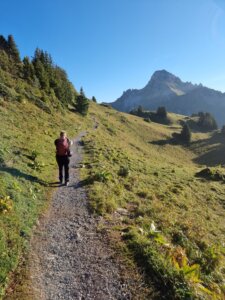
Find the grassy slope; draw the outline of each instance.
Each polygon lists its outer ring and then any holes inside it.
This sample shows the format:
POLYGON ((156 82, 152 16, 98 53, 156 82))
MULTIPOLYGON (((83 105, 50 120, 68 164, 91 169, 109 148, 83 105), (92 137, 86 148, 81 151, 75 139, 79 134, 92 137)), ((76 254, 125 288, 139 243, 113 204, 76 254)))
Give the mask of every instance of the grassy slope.
MULTIPOLYGON (((53 142, 61 129, 67 129, 70 136, 74 136, 84 127, 90 131, 85 139, 86 153, 85 167, 83 171, 83 179, 98 178, 106 179, 105 183, 96 181, 89 185, 90 203, 94 211, 105 215, 106 222, 120 243, 122 234, 127 238, 126 243, 137 261, 144 261, 145 266, 152 265, 151 269, 159 280, 160 287, 165 282, 165 286, 171 289, 176 286, 171 295, 181 295, 186 288, 184 283, 181 292, 177 292, 177 284, 173 280, 181 270, 170 263, 168 268, 171 274, 165 273, 165 257, 173 258, 171 244, 176 250, 178 246, 186 250, 190 265, 196 263, 201 264, 201 270, 214 263, 213 271, 207 274, 201 271, 201 278, 209 289, 216 291, 223 285, 221 280, 223 269, 217 265, 217 260, 224 266, 223 255, 219 261, 221 250, 214 249, 214 259, 208 254, 210 245, 221 245, 224 241, 224 204, 225 186, 219 182, 204 181, 194 177, 196 171, 200 170, 205 159, 211 165, 216 164, 214 151, 219 151, 222 155, 223 141, 218 137, 211 137, 207 134, 199 133, 194 134, 194 141, 189 149, 168 142, 173 132, 181 130, 178 122, 183 116, 171 115, 174 124, 168 126, 152 123, 146 123, 142 119, 128 115, 91 103, 90 112, 87 118, 82 118, 71 112, 46 113, 27 101, 9 102, 1 100, 0 109, 2 143, 0 149, 1 160, 0 175, 0 197, 10 196, 13 208, 11 212, 0 215, 0 281, 2 294, 10 272, 14 270, 16 266, 38 216, 48 204, 47 197, 50 190, 44 185, 56 179, 56 168, 53 142), (118 171, 122 165, 131 170, 128 177, 119 176, 118 171), (161 234, 151 233, 149 227, 153 220, 161 234), (40 170, 33 168, 31 156, 33 151, 38 154, 35 160, 40 170), (119 206, 128 209, 124 216, 116 212, 119 206), (159 276, 160 272, 171 279, 167 281, 159 276), (94 123, 99 123, 97 130, 93 130, 94 123), (152 253, 148 250, 149 245, 156 252, 152 253), (157 267, 161 268, 163 264, 162 270, 157 273, 157 267)), ((192 279, 190 286, 198 290, 192 279)), ((182 283, 183 276, 177 280, 182 283)))
POLYGON ((9 195, 12 203, 12 211, 0 214, 0 296, 4 291, 4 287, 8 280, 8 277, 17 265, 24 247, 27 246, 32 227, 35 223, 38 216, 48 204, 47 197, 52 188, 46 188, 46 184, 57 180, 56 170, 54 141, 58 136, 60 130, 66 129, 70 137, 75 137, 80 130, 87 127, 88 120, 84 121, 79 115, 69 112, 65 114, 59 113, 48 114, 31 103, 27 101, 13 103, 1 100, 0 107, 0 116, 1 122, 0 131, 1 139, 0 154, 1 158, 0 171, 0 199, 9 195), (35 161, 31 158, 32 154, 37 155, 35 161))
MULTIPOLYGON (((174 124, 170 126, 166 126, 154 123, 146 123, 140 118, 124 114, 105 108, 100 109, 93 105, 91 110, 92 117, 100 126, 88 136, 85 142, 87 154, 86 163, 87 167, 83 172, 84 179, 88 179, 87 183, 94 182, 88 186, 91 205, 96 212, 107 215, 114 229, 127 238, 127 243, 138 261, 140 258, 146 267, 150 261, 151 273, 162 267, 161 273, 166 273, 158 277, 159 284, 165 284, 166 289, 172 289, 170 297, 182 297, 186 299, 190 290, 194 290, 201 297, 217 297, 222 299, 221 291, 224 287, 224 234, 225 230, 224 219, 224 209, 225 189, 224 182, 208 181, 195 177, 195 173, 204 167, 194 162, 202 163, 202 156, 207 158, 207 162, 211 165, 215 164, 214 151, 224 149, 224 140, 220 137, 216 144, 209 134, 197 133, 193 134, 193 144, 188 148, 168 143, 172 133, 181 127, 175 122, 182 116, 173 116, 174 124), (125 177, 119 176, 118 171, 122 165, 130 170, 129 176, 125 177), (118 213, 114 213, 119 206, 128 210, 125 217, 118 213), (150 231, 150 225, 153 220, 160 233, 157 234, 150 231), (196 270, 189 271, 185 264, 186 257, 196 270), (175 276, 181 282, 188 282, 188 286, 176 284, 175 276), (179 254, 181 258, 181 267, 178 266, 179 254), (210 291, 203 290, 206 286, 210 291), (183 275, 186 271, 190 275, 183 275), (199 276, 199 265, 201 271, 199 276), (203 284, 199 285, 201 279, 203 284), (172 277, 168 280, 164 278, 172 277)), ((225 159, 221 156, 216 158, 223 163, 225 159)))

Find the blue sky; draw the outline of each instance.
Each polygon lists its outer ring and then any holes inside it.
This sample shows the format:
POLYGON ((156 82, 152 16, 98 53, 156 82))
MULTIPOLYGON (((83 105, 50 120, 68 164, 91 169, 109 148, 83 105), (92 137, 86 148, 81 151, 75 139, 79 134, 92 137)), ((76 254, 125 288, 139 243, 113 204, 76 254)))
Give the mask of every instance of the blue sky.
POLYGON ((70 79, 78 90, 82 86, 88 97, 95 96, 98 101, 112 101, 116 99, 128 88, 141 88, 146 85, 154 71, 164 69, 178 76, 183 80, 195 83, 201 83, 209 87, 225 92, 225 0, 37 0, 1 0, 0 5, 1 14, 0 23, 0 33, 6 37, 9 33, 14 36, 22 57, 26 55, 32 56, 36 47, 43 49, 52 55, 54 62, 66 70, 70 79))

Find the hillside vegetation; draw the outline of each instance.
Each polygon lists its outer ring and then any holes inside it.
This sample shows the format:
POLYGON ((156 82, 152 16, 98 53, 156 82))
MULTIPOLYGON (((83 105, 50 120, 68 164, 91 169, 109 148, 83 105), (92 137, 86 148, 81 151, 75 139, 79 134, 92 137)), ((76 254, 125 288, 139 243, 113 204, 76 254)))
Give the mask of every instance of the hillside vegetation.
POLYGON ((49 185, 57 179, 54 142, 63 128, 67 131, 70 137, 75 137, 79 131, 88 127, 88 119, 83 119, 81 115, 70 111, 68 107, 73 108, 77 92, 67 78, 66 72, 54 65, 49 55, 41 50, 36 50, 34 59, 42 71, 39 75, 34 69, 34 65, 27 59, 21 61, 13 37, 9 36, 8 41, 0 36, 0 132, 1 136, 0 157, 0 299, 4 292, 5 288, 11 277, 12 273, 22 259, 25 250, 28 246, 32 228, 36 223, 38 217, 43 210, 47 208, 52 189, 49 185), (31 72, 26 78, 25 71, 27 66, 31 72), (41 85, 42 75, 44 80, 47 85, 41 85), (48 61, 44 68, 44 59, 48 61))
POLYGON ((48 207, 52 190, 51 185, 57 178, 55 158, 54 140, 62 129, 67 130, 70 137, 75 137, 79 131, 86 129, 88 133, 84 139, 85 155, 82 165, 82 180, 80 184, 86 185, 92 211, 103 216, 99 230, 107 231, 115 247, 131 263, 137 264, 146 273, 146 280, 151 279, 161 293, 161 299, 223 299, 225 288, 224 275, 225 271, 224 246, 225 171, 223 166, 225 162, 224 151, 225 136, 218 131, 200 132, 195 128, 192 133, 192 140, 188 146, 173 142, 173 134, 181 131, 181 121, 188 120, 182 115, 168 114, 170 121, 168 125, 146 122, 142 118, 118 112, 110 108, 89 101, 89 112, 85 117, 76 112, 78 94, 67 78, 65 71, 54 65, 49 55, 41 50, 35 52, 36 62, 28 59, 21 61, 18 51, 12 37, 5 39, 0 36, 0 110, 1 124, 0 129, 2 140, 0 148, 0 295, 2 296, 13 272, 21 261, 32 231, 40 214, 48 207))
POLYGON ((83 169, 83 183, 88 185, 91 208, 95 212, 106 217, 101 226, 109 231, 118 244, 122 243, 121 250, 131 255, 138 265, 144 268, 147 276, 154 278, 156 285, 160 288, 165 299, 193 299, 195 295, 202 299, 223 299, 224 287, 224 214, 225 188, 224 183, 225 169, 217 164, 225 164, 225 159, 223 154, 225 138, 219 133, 193 133, 191 145, 187 147, 171 143, 172 133, 180 131, 181 127, 178 122, 186 117, 171 115, 170 118, 173 123, 168 126, 154 123, 147 123, 142 118, 120 113, 112 109, 92 106, 90 114, 98 126, 85 140, 86 154, 85 169, 83 169), (198 173, 205 168, 204 163, 213 166, 209 170, 210 176, 202 176, 198 173), (215 151, 221 151, 221 155, 214 156, 215 151), (220 176, 214 176, 217 172, 220 176))

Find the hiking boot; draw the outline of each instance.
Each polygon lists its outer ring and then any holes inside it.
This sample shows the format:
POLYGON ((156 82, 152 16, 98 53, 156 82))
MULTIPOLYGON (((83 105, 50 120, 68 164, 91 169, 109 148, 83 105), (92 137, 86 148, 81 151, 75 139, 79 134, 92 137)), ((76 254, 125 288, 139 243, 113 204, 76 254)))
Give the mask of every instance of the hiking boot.
POLYGON ((69 185, 69 181, 68 180, 65 184, 67 187, 69 185))

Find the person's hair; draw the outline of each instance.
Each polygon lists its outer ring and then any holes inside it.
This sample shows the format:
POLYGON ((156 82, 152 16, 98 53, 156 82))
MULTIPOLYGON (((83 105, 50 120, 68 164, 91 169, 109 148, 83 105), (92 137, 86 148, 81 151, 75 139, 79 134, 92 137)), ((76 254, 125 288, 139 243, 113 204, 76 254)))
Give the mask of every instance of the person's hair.
POLYGON ((64 136, 68 135, 65 133, 67 132, 62 130, 60 133, 60 136, 66 135, 64 136))

